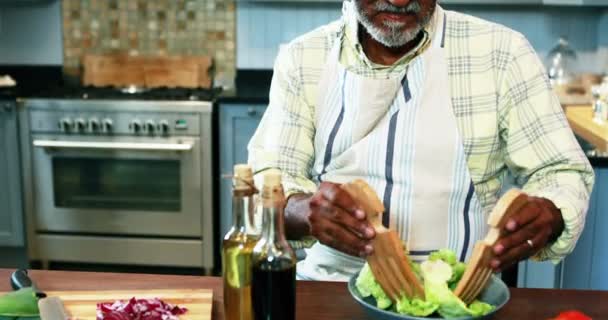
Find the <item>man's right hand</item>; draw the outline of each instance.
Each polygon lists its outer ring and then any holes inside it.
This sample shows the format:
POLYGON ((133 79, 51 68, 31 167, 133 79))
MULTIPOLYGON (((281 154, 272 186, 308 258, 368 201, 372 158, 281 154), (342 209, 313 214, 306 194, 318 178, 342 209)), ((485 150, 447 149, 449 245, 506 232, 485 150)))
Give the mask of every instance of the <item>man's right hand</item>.
POLYGON ((296 233, 300 236, 307 234, 311 235, 324 244, 345 253, 356 256, 364 257, 373 253, 373 249, 370 241, 376 235, 373 229, 366 219, 366 214, 356 204, 352 197, 337 184, 328 182, 323 182, 316 193, 312 196, 296 195, 289 198, 286 210, 287 233, 294 237, 296 233), (304 225, 309 230, 302 231, 304 225))

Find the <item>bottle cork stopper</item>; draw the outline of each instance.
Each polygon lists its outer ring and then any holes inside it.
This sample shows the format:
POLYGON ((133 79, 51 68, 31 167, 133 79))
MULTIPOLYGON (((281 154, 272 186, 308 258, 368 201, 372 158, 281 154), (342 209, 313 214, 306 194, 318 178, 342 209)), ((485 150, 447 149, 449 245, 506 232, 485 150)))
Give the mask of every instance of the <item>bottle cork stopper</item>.
POLYGON ((280 186, 282 182, 282 175, 280 170, 276 169, 270 169, 265 173, 264 178, 264 186, 268 188, 277 187, 275 186, 280 186))
POLYGON ((250 188, 253 183, 253 174, 252 170, 250 166, 245 164, 238 164, 234 166, 234 183, 236 188, 250 188))

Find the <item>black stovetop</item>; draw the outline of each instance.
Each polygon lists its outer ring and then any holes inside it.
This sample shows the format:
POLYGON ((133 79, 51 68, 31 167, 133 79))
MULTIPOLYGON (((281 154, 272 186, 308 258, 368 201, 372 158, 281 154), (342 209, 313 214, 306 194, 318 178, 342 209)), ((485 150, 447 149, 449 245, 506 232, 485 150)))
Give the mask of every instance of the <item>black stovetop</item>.
POLYGON ((144 88, 126 88, 104 87, 88 87, 55 87, 42 90, 35 95, 38 98, 73 99, 106 99, 129 100, 168 100, 191 101, 213 101, 218 97, 221 92, 221 88, 205 89, 207 88, 152 88, 148 89, 144 88))

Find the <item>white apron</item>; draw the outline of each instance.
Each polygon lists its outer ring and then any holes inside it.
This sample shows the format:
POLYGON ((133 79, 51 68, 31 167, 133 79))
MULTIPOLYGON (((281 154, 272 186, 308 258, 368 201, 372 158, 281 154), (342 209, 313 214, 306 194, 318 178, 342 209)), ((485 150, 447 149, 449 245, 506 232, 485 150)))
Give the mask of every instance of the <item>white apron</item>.
MULTIPOLYGON (((326 181, 343 183, 359 178, 367 180, 385 204, 384 224, 397 231, 402 240, 406 241, 412 260, 425 260, 430 252, 443 248, 453 249, 463 261, 468 258, 476 241, 486 234, 486 219, 474 190, 449 93, 448 68, 443 47, 446 16, 441 8, 437 8, 434 18, 439 19, 432 43, 423 53, 411 61, 404 74, 396 78, 377 80, 358 75, 348 70, 339 63, 341 41, 337 41, 330 54, 319 84, 319 94, 316 114, 315 161, 311 174, 317 182, 326 181)), ((346 281, 363 266, 364 260, 340 252, 317 242, 307 253, 307 258, 297 264, 298 279, 332 281, 346 281)))

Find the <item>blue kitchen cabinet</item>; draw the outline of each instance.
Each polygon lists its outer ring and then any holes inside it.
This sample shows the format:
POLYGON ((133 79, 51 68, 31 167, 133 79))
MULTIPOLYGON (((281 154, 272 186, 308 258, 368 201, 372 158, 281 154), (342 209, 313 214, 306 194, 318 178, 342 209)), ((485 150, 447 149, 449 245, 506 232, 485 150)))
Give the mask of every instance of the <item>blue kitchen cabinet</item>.
POLYGON ((256 104, 243 104, 227 103, 220 105, 219 112, 220 171, 221 176, 220 189, 220 237, 224 235, 232 224, 231 179, 226 177, 232 173, 234 164, 247 162, 247 146, 259 123, 266 108, 266 105, 256 104))
POLYGON ((562 287, 570 289, 579 289, 608 290, 608 245, 608 199, 608 167, 595 167, 596 182, 592 196, 586 222, 585 229, 574 251, 565 261, 562 282, 562 287))
POLYGON ((518 282, 518 287, 541 288, 553 288, 599 290, 608 290, 608 245, 608 191, 608 167, 595 167, 596 182, 590 201, 584 230, 577 243, 576 249, 557 266, 549 262, 533 262, 529 261, 520 263, 518 282))
POLYGON ((15 102, 10 100, 0 100, 0 247, 22 247, 24 244, 24 233, 20 178, 19 161, 18 135, 17 132, 17 114, 15 102))

